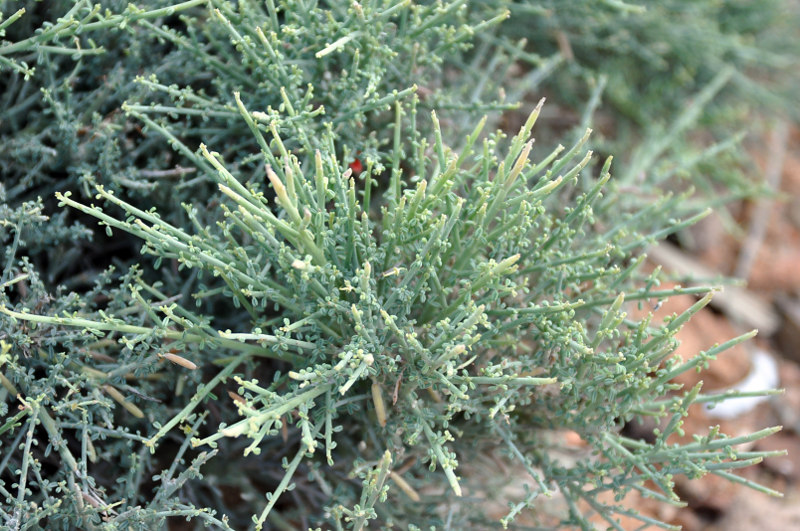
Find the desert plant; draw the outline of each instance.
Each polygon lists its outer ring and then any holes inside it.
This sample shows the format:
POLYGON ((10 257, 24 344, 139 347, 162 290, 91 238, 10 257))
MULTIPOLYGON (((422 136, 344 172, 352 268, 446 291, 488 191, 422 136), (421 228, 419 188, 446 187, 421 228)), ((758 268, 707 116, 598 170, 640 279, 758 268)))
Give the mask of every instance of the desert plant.
MULTIPOLYGON (((590 528, 590 512, 619 529, 618 514, 669 527, 624 505, 623 497, 632 490, 678 505, 671 478, 714 474, 775 494, 730 472, 774 454, 736 449, 777 429, 729 438, 714 428, 687 444, 674 441, 689 406, 726 398, 681 388, 672 380, 749 337, 749 332, 684 362, 672 357, 676 331, 711 299, 713 285, 659 289, 660 273, 643 268, 647 246, 681 230, 709 213, 706 201, 687 192, 662 194, 651 180, 646 201, 636 200, 611 178, 611 157, 596 158, 588 149, 590 132, 542 139, 539 151, 531 136, 544 104, 538 103, 514 136, 490 126, 480 113, 514 106, 484 97, 501 87, 500 71, 529 52, 492 28, 505 17, 505 4, 379 2, 323 5, 211 1, 98 8, 86 1, 40 7, 67 14, 52 23, 31 22, 15 9, 0 29, 19 32, 0 44, 0 62, 7 73, 2 132, 4 188, 0 188, 0 240, 5 244, 0 296, 0 491, 2 524, 10 528, 154 529, 183 517, 216 528, 364 528, 370 526, 473 528, 514 524, 521 512, 541 526, 590 528), (677 294, 697 295, 697 304, 659 326, 625 311, 634 304, 645 307, 677 294), (650 418, 658 427, 646 441, 622 435, 625 423, 650 418), (487 455, 522 472, 485 477, 477 463, 487 455), (566 456, 555 447, 565 430, 577 434, 585 445, 566 456), (81 250, 94 238, 86 275, 80 270, 81 250), (494 519, 488 508, 495 498, 511 505, 494 519), (119 240, 127 251, 114 258, 105 245, 119 240), (521 493, 503 489, 512 479, 527 483, 521 493), (110 87, 98 80, 111 64, 110 87)), ((697 119, 702 100, 677 119, 678 125, 697 119)))
MULTIPOLYGON (((640 233, 636 216, 620 219, 616 227, 597 231, 593 211, 609 178, 609 159, 594 179, 580 179, 592 157, 577 144, 564 153, 554 152, 531 164, 529 136, 541 106, 536 108, 503 157, 496 154, 494 134, 476 148, 482 124, 468 137, 460 154, 447 149, 437 131, 431 160, 422 152, 404 161, 416 170, 415 183, 407 187, 398 152, 385 190, 358 189, 351 169, 336 159, 334 148, 303 160, 289 153, 274 157, 242 100, 239 112, 264 148, 263 159, 275 207, 265 186, 241 184, 218 154, 201 145, 202 157, 217 170, 225 220, 214 227, 200 225, 191 204, 185 212, 195 229, 187 232, 99 187, 96 196, 122 210, 118 216, 59 194, 61 202, 96 218, 111 231, 123 230, 145 240, 144 253, 176 264, 200 309, 230 302, 234 329, 222 329, 213 314, 194 310, 190 302, 133 277, 114 297, 118 312, 97 309, 93 319, 75 312, 48 314, 1 309, 10 318, 46 327, 75 327, 98 337, 100 357, 121 349, 122 366, 64 367, 115 397, 116 385, 134 393, 116 397, 129 413, 117 417, 115 437, 144 423, 146 435, 130 439, 131 453, 161 451, 167 438, 184 425, 194 447, 226 454, 261 455, 273 471, 280 468, 274 456, 287 454, 285 474, 254 518, 259 529, 293 481, 310 525, 363 525, 369 519, 406 526, 445 521, 442 504, 455 508, 464 492, 481 497, 483 478, 458 476, 458 461, 473 458, 473 451, 504 447, 529 472, 532 488, 503 521, 508 524, 522 507, 535 505, 540 495, 560 491, 572 505, 560 524, 588 525, 576 503, 582 499, 614 525, 613 514, 630 510, 596 500, 601 491, 634 489, 675 502, 670 476, 712 473, 734 478, 727 470, 760 460, 768 453, 736 452, 734 445, 775 431, 731 439, 715 433, 684 446, 668 443, 691 403, 721 398, 699 395, 699 387, 682 393, 670 380, 753 334, 746 334, 682 364, 670 357, 679 326, 710 300, 710 294, 662 327, 625 318, 624 301, 657 301, 677 293, 709 293, 711 288, 655 289, 656 280, 639 272, 641 247, 693 221, 666 221, 653 233, 640 233), (165 378, 171 371, 159 358, 177 364, 195 390, 175 413, 163 386, 156 395, 149 384, 122 384, 125 373, 165 378), (546 432, 574 429, 604 460, 587 455, 568 467, 548 456, 546 432), (622 437, 619 427, 636 416, 670 419, 652 444, 622 437), (202 422, 206 402, 220 409, 220 426, 202 422), (402 488, 390 491, 394 503, 380 505, 388 477, 402 488), (204 383, 196 367, 218 366, 212 379, 204 383), (411 463, 402 477, 392 469, 400 462, 411 463), (450 491, 421 495, 442 482, 450 491), (138 314, 135 325, 118 316, 138 314), (135 396, 149 396, 163 403, 143 402, 135 396), (565 214, 564 198, 575 196, 565 214)), ((89 521, 103 513, 116 527, 137 518, 151 526, 167 515, 181 515, 182 502, 159 494, 141 512, 128 509, 139 500, 113 497, 105 505, 78 512, 89 521), (118 504, 114 518, 106 507, 118 504)), ((29 439, 42 409, 56 407, 45 396, 26 408, 29 439)), ((476 525, 478 516, 465 509, 449 519, 461 526, 476 525)), ((20 359, 6 359, 6 373, 19 382, 20 359)), ((185 514, 201 515, 206 508, 198 507, 185 514)), ((667 197, 657 208, 669 210, 667 197)))

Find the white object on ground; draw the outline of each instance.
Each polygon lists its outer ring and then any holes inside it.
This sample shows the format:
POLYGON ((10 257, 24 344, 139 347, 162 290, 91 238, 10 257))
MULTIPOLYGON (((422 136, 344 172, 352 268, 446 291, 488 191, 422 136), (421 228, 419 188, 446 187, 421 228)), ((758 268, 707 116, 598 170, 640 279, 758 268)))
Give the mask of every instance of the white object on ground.
MULTIPOLYGON (((762 350, 756 350, 751 357, 752 369, 742 381, 720 393, 734 392, 751 393, 761 391, 767 391, 777 389, 779 382, 779 373, 778 366, 773 357, 762 350)), ((714 403, 706 404, 704 408, 707 416, 724 419, 732 419, 749 411, 768 398, 768 396, 749 396, 747 397, 733 397, 714 403)))

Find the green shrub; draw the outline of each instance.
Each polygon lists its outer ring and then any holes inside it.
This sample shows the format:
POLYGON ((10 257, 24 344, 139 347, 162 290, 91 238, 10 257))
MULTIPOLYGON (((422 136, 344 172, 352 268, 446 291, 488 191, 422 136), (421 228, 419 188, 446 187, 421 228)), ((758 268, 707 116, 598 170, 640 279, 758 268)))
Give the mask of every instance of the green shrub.
MULTIPOLYGON (((498 73, 529 53, 494 27, 505 17, 504 3, 413 5, 409 2, 313 6, 300 2, 151 2, 146 10, 109 2, 107 11, 83 2, 40 5, 32 15, 56 23, 6 19, 0 61, 7 75, 0 135, 3 147, 0 238, 5 246, 0 296, 1 456, 0 515, 8 528, 154 529, 172 518, 196 519, 213 528, 363 528, 371 526, 481 528, 493 525, 486 505, 496 496, 510 504, 503 526, 525 509, 544 526, 589 526, 588 511, 597 512, 614 528, 616 515, 636 515, 618 502, 631 490, 678 504, 671 477, 711 473, 775 494, 729 472, 773 454, 735 450, 736 445, 766 436, 776 427, 733 439, 713 430, 684 446, 672 443, 690 404, 721 400, 671 382, 754 333, 743 335, 685 362, 671 357, 679 327, 710 301, 712 286, 658 289, 660 275, 643 269, 645 247, 686 227, 709 212, 702 200, 647 188, 653 202, 632 201, 611 178, 611 159, 599 160, 587 150, 588 132, 568 147, 535 149, 531 138, 541 101, 512 139, 488 126, 479 113, 510 108, 487 97, 504 83, 498 73), (626 306, 655 304, 675 294, 696 294, 697 304, 661 325, 627 316, 626 306), (507 497, 505 475, 482 476, 463 467, 486 454, 525 473, 526 492, 507 497), (554 433, 575 430, 591 450, 566 460, 553 449, 554 433), (652 441, 633 440, 619 433, 627 421, 655 419, 652 441), (564 512, 546 510, 553 495, 565 500, 564 512), (35 199, 54 193, 62 209, 35 199), (117 241, 124 252, 109 257, 117 241)), ((678 125, 696 121, 702 101, 690 107, 678 125)), ((523 95, 527 78, 508 87, 523 95)))
MULTIPOLYGON (((617 154, 617 180, 633 187, 696 187, 702 196, 718 205, 763 191, 751 176, 758 171, 739 144, 746 133, 757 132, 758 122, 765 116, 788 116, 796 120, 800 102, 796 88, 800 44, 796 37, 800 11, 795 3, 773 0, 754 3, 746 0, 706 1, 662 0, 655 2, 624 2, 597 0, 579 2, 546 0, 541 2, 506 2, 510 19, 495 31, 507 38, 525 38, 532 57, 526 56, 537 69, 543 60, 557 64, 543 84, 551 99, 578 114, 571 121, 582 124, 579 133, 594 121, 601 132, 593 142, 596 150, 617 154)), ((556 122, 563 126, 564 116, 557 115, 556 122)))

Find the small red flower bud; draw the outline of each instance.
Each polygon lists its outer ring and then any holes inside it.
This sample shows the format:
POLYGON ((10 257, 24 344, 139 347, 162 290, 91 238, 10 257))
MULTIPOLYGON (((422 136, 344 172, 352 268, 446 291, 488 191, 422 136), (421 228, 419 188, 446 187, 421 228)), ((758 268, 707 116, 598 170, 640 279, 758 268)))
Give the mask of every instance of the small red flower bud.
POLYGON ((361 172, 363 169, 363 165, 360 159, 355 157, 354 161, 349 164, 349 167, 352 171, 354 175, 358 176, 361 172))

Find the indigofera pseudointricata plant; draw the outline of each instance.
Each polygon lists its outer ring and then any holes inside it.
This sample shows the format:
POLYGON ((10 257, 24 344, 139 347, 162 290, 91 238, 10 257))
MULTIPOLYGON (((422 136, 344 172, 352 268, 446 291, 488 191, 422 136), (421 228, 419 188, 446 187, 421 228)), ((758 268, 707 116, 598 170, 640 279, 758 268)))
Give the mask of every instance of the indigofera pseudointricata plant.
POLYGON ((710 474, 777 494, 731 472, 778 453, 740 449, 779 428, 728 438, 715 427, 688 442, 680 427, 692 403, 713 404, 728 397, 679 387, 674 377, 705 366, 713 357, 754 334, 749 332, 685 361, 673 356, 676 331, 711 299, 714 286, 660 287, 661 273, 645 264, 647 247, 701 220, 711 206, 754 190, 736 146, 747 105, 784 106, 789 96, 761 88, 760 76, 775 75, 775 86, 787 85, 770 67, 794 64, 774 30, 783 2, 666 1, 645 9, 633 2, 412 2, 404 0, 341 2, 192 0, 0 2, 0 409, 0 528, 159 530, 185 519, 215 529, 430 529, 622 526, 620 516, 670 528, 626 504, 630 491, 679 506, 672 478, 710 474), (696 296, 694 306, 657 324, 648 311, 675 294, 696 296), (631 423, 654 428, 639 440, 623 428, 631 423), (528 116, 514 110, 549 93, 528 116), (593 155, 589 150, 619 154, 612 177, 611 157, 593 155), (710 35, 716 46, 697 46, 710 35))
MULTIPOLYGON (((201 144, 199 153, 216 171, 224 217, 214 225, 203 225, 193 205, 184 205, 191 230, 167 223, 154 211, 142 210, 98 186, 97 197, 105 206, 87 205, 59 192, 60 202, 96 218, 113 234, 123 230, 144 240, 143 253, 187 279, 184 293, 162 293, 139 274, 128 278, 121 311, 83 314, 0 310, 27 326, 78 328, 100 337, 102 357, 122 348, 129 361, 123 370, 91 375, 131 414, 116 420, 142 434, 131 439, 132 452, 166 453, 178 431, 188 434, 166 477, 173 478, 181 456, 194 453, 196 461, 183 474, 206 473, 221 458, 268 469, 275 482, 252 504, 256 528, 304 513, 307 525, 363 528, 367 525, 427 526, 445 522, 461 528, 489 524, 480 504, 463 504, 459 498, 484 499, 510 478, 463 474, 462 466, 489 452, 518 468, 528 486, 501 521, 507 526, 527 507, 543 524, 588 526, 587 511, 596 511, 613 527, 615 514, 635 515, 633 510, 598 498, 612 489, 618 501, 631 489, 677 504, 671 478, 678 473, 696 477, 709 473, 747 483, 728 471, 762 459, 768 452, 738 452, 734 446, 774 433, 775 428, 732 439, 716 432, 684 445, 671 442, 691 404, 722 399, 672 384, 673 378, 754 334, 745 334, 683 363, 671 357, 676 330, 711 299, 711 287, 657 289, 658 278, 642 271, 643 247, 703 217, 671 221, 643 234, 637 215, 607 219, 611 158, 598 167, 582 143, 534 158, 531 134, 541 103, 502 152, 499 133, 483 136, 481 121, 456 153, 444 144, 433 114, 433 144, 412 133, 413 153, 405 154, 398 144, 384 175, 357 175, 335 156, 333 135, 303 158, 285 150, 278 136, 269 137, 237 94, 238 111, 262 148, 264 180, 241 183, 218 154, 201 144), (141 399, 135 378, 126 397, 113 390, 126 371, 166 378, 162 357, 183 373, 203 367, 209 379, 194 379, 190 394, 152 397, 165 403, 186 396, 167 418, 163 404, 141 399), (703 296, 693 307, 662 325, 628 317, 623 307, 633 301, 652 303, 686 292, 703 296), (567 429, 577 432, 591 450, 566 462, 552 453, 550 434, 567 429), (646 417, 664 420, 653 441, 633 440, 619 433, 625 422, 646 417), (568 501, 564 512, 545 516, 536 510, 557 494, 568 501), (209 308, 228 308, 236 329, 218 329, 209 308), (139 315, 133 325, 124 315, 139 315)), ((170 478, 152 499, 113 497, 101 505, 84 505, 79 521, 90 522, 92 514, 116 525, 155 524, 167 516, 200 516, 222 525, 228 518, 209 515, 221 507, 186 504, 170 478)), ((258 471, 244 469, 236 480, 221 472, 215 483, 259 488, 258 471)), ((416 114, 415 99, 407 107, 396 103, 397 135, 406 112, 416 114)), ((19 359, 5 355, 3 370, 21 370, 19 359)), ((40 416, 48 399, 26 405, 40 416)), ((653 208, 668 209, 677 198, 666 197, 653 208)))

